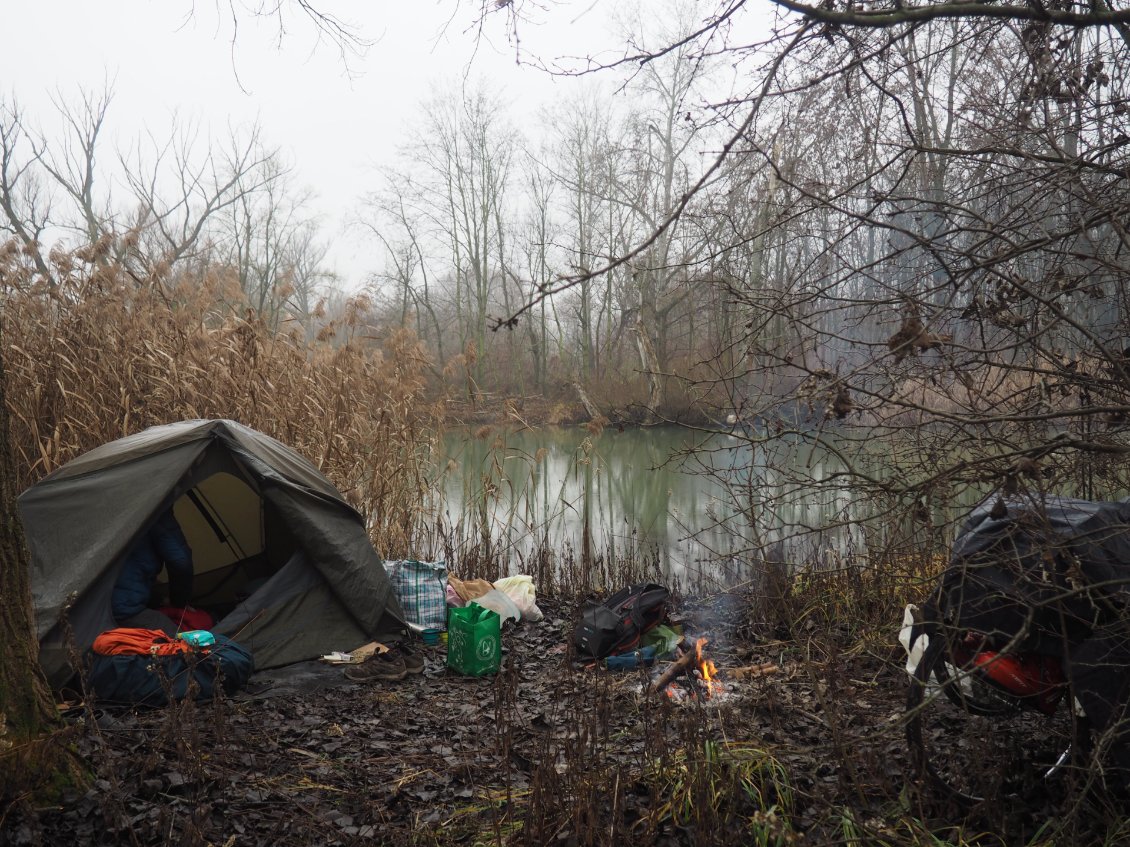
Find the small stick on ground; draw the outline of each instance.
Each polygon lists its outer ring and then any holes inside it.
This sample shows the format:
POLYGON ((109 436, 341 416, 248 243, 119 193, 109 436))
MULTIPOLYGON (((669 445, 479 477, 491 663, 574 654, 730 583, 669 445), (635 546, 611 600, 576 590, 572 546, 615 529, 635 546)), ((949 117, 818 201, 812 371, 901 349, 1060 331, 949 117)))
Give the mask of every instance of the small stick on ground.
POLYGON ((746 679, 759 677, 772 674, 778 672, 779 668, 775 663, 771 662, 761 663, 762 664, 724 670, 723 673, 727 678, 738 679, 746 679))

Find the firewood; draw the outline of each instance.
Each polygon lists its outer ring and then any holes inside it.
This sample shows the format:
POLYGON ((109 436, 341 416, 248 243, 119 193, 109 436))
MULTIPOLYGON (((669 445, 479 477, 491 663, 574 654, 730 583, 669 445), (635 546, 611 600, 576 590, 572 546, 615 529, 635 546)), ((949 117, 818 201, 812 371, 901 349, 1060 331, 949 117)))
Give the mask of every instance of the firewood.
POLYGON ((689 672, 696 659, 696 654, 695 650, 689 650, 676 660, 649 686, 652 693, 659 693, 677 677, 685 671, 689 672))
POLYGON ((774 663, 770 662, 766 662, 761 664, 744 667, 730 669, 726 669, 723 673, 726 677, 733 679, 739 679, 756 678, 772 674, 777 672, 780 668, 774 663))

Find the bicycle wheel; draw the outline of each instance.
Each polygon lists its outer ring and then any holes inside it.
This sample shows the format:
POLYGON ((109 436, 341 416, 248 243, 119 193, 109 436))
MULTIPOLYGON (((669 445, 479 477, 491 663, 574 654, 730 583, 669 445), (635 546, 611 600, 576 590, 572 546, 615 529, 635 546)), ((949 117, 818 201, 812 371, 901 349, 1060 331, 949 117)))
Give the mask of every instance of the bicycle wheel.
POLYGON ((1043 788, 1045 773, 1072 744, 1076 732, 1071 709, 1062 707, 1052 716, 1022 707, 1022 703, 979 677, 949 662, 950 651, 946 639, 936 628, 908 688, 907 740, 915 775, 962 805, 974 805, 990 799, 1030 794, 1043 788))

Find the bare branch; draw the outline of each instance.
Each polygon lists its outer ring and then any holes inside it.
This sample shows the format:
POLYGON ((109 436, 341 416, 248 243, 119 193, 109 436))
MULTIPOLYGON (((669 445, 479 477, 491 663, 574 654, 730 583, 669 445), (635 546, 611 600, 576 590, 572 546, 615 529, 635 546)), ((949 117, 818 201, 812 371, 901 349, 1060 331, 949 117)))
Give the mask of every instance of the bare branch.
POLYGON ((707 185, 727 160, 730 153, 745 136, 760 113, 760 109, 773 85, 778 71, 791 50, 806 37, 808 30, 807 25, 800 27, 788 44, 773 61, 759 92, 738 128, 724 144, 712 163, 691 188, 680 197, 675 207, 648 236, 628 252, 616 258, 599 268, 583 274, 568 276, 551 285, 542 285, 533 297, 519 309, 506 318, 496 320, 493 329, 513 328, 520 317, 546 298, 567 290, 586 280, 597 278, 627 264, 642 254, 655 244, 674 223, 679 220, 696 194, 707 185))
POLYGON ((1114 11, 1104 6, 1094 7, 1088 12, 1078 12, 1042 3, 1028 3, 1021 5, 1009 3, 963 2, 944 3, 930 2, 914 5, 893 0, 889 5, 875 3, 871 8, 855 9, 850 2, 844 11, 836 11, 834 4, 822 3, 818 5, 790 0, 771 0, 777 5, 799 14, 812 21, 833 25, 869 28, 880 28, 942 20, 984 19, 1006 21, 1034 21, 1079 28, 1104 27, 1130 24, 1130 10, 1114 11))

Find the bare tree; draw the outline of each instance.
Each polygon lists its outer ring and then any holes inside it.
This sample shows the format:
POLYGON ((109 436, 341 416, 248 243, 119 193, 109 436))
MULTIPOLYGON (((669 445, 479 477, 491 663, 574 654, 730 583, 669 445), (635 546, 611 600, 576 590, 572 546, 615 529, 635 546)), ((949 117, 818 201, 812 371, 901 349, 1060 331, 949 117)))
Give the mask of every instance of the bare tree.
MULTIPOLYGON (((649 373, 671 373, 662 363, 663 291, 683 298, 684 316, 696 313, 676 283, 693 278, 717 287, 730 312, 708 382, 684 372, 681 377, 734 403, 750 426, 742 432, 778 461, 750 469, 744 493, 737 514, 765 514, 765 525, 750 528, 751 545, 766 539, 763 527, 795 534, 870 521, 872 542, 918 549, 942 542, 944 523, 986 493, 1058 490, 1088 496, 1114 496, 1127 490, 1126 307, 1128 104, 1126 12, 1106 4, 814 3, 781 0, 775 29, 763 44, 734 37, 755 4, 732 0, 662 42, 632 41, 618 61, 580 62, 577 72, 628 70, 668 95, 652 69, 678 55, 686 65, 713 56, 750 69, 742 87, 702 108, 730 129, 698 176, 687 174, 666 194, 662 167, 634 183, 639 207, 653 210, 601 267, 564 276, 536 296, 576 291, 598 276, 631 265, 636 276, 642 362, 649 373), (806 511, 798 503, 818 491, 824 506, 806 511), (809 458, 789 465, 802 446, 809 458)), ((500 14, 512 30, 545 7, 520 0, 497 7, 475 4, 485 21, 500 14)), ((678 139, 653 120, 640 161, 660 162, 678 139)))
POLYGON ((575 293, 576 327, 581 355, 577 376, 584 382, 596 374, 600 347, 600 323, 610 305, 607 296, 599 303, 601 292, 607 295, 608 289, 599 280, 586 277, 591 270, 607 261, 614 248, 606 239, 608 234, 606 223, 610 215, 625 218, 629 215, 614 197, 618 193, 615 181, 611 179, 614 161, 624 149, 614 138, 610 110, 600 107, 594 90, 563 102, 546 117, 548 139, 546 155, 549 169, 561 187, 559 204, 564 228, 562 247, 566 250, 567 273, 579 273, 583 278, 575 293))
MULTIPOLYGON (((550 284, 554 274, 554 244, 558 230, 553 217, 553 196, 556 184, 553 178, 534 162, 528 165, 527 186, 529 205, 522 242, 524 253, 524 270, 533 289, 550 284)), ((555 305, 543 300, 540 304, 534 319, 527 322, 524 328, 534 371, 534 385, 544 394, 549 391, 549 362, 551 341, 556 340, 557 352, 562 352, 564 337, 563 329, 555 305)), ((522 292, 523 285, 518 284, 517 289, 528 297, 529 291, 522 292)))
POLYGON ((288 285, 279 293, 286 311, 303 326, 306 340, 311 342, 316 337, 314 320, 321 304, 330 290, 338 286, 339 281, 336 275, 325 268, 330 244, 320 239, 320 232, 315 221, 308 220, 299 224, 290 242, 286 264, 288 268, 288 285))
POLYGON ((379 280, 393 286, 398 303, 397 320, 400 325, 406 325, 412 316, 415 320, 419 337, 434 346, 437 361, 441 369, 446 362, 444 340, 448 327, 447 319, 440 320, 445 305, 438 302, 432 265, 437 246, 432 237, 434 215, 430 209, 420 207, 420 198, 411 175, 392 172, 384 175, 384 186, 364 201, 365 213, 359 225, 377 240, 385 251, 385 268, 377 274, 379 280))
MULTIPOLYGON (((693 183, 691 155, 699 127, 691 118, 695 86, 706 60, 681 46, 642 67, 633 84, 648 98, 649 105, 634 116, 634 147, 629 173, 620 176, 617 197, 640 222, 635 231, 637 239, 649 231, 658 233, 648 248, 630 262, 635 320, 633 327, 641 370, 648 378, 647 419, 655 421, 665 404, 666 380, 670 362, 670 331, 676 323, 674 319, 689 295, 689 270, 701 245, 681 237, 684 233, 660 224, 672 214, 693 183)), ((679 39, 692 25, 686 16, 687 6, 674 6, 673 32, 641 33, 635 38, 640 44, 657 37, 664 43, 679 39)))
MULTIPOLYGON (((5 586, 0 611, 0 630, 5 648, 0 659, 0 756, 39 737, 55 721, 55 710, 37 662, 37 644, 30 591, 29 560, 16 510, 11 463, 11 440, 4 394, 5 377, 0 359, 0 503, 4 519, 0 523, 0 582, 5 586)), ((25 251, 31 253, 39 273, 50 281, 50 272, 38 247, 46 206, 44 196, 18 152, 25 131, 16 107, 5 104, 0 111, 0 207, 4 214, 6 231, 13 232, 25 251), (18 196, 25 201, 16 206, 18 196)), ((86 140, 71 148, 72 158, 55 159, 52 166, 75 192, 81 208, 93 210, 93 181, 86 178, 93 172, 93 148, 101 120, 94 125, 75 124, 76 138, 86 140)), ((38 763, 37 767, 1 768, 0 799, 5 800, 22 792, 56 766, 50 756, 22 755, 20 762, 38 763)), ((360 41, 356 32, 308 0, 294 0, 297 8, 312 19, 319 31, 343 49, 360 41)), ((275 4, 266 3, 254 8, 255 14, 274 15, 284 32, 283 11, 289 7, 280 0, 275 4)), ((96 117, 106 107, 97 100, 86 100, 86 117, 96 117)), ((239 21, 241 7, 228 3, 233 21, 239 21)))
MULTIPOLYGON (((325 5, 307 0, 211 0, 217 33, 223 33, 231 47, 232 71, 236 81, 240 81, 237 59, 239 42, 245 26, 266 25, 273 28, 276 45, 281 50, 290 45, 299 33, 312 34, 315 47, 335 51, 345 71, 354 74, 354 61, 364 57, 373 42, 365 36, 358 25, 329 11, 325 5)), ((206 4, 193 2, 186 11, 186 20, 206 18, 206 4)))
POLYGON ((64 219, 63 223, 81 233, 87 244, 95 245, 112 229, 111 212, 112 203, 108 188, 100 197, 95 194, 96 162, 100 138, 104 128, 107 112, 112 99, 112 92, 108 86, 100 93, 81 91, 78 104, 67 102, 60 97, 56 98, 56 107, 65 127, 57 145, 50 145, 42 137, 38 143, 37 157, 41 165, 73 203, 73 219, 64 219))
POLYGON ((240 288, 250 305, 270 326, 277 328, 283 303, 291 289, 292 261, 297 240, 310 223, 302 218, 301 211, 309 197, 303 192, 295 192, 289 178, 291 169, 276 156, 272 156, 263 162, 260 170, 242 174, 247 184, 237 180, 237 200, 232 203, 227 216, 223 249, 228 260, 236 270, 240 288))
MULTIPOLYGON (((38 663, 38 644, 35 635, 31 598, 28 554, 16 508, 14 482, 16 478, 11 450, 5 447, 0 453, 0 497, 3 503, 3 520, 0 524, 0 564, 3 568, 5 590, 0 605, 0 629, 6 648, 0 666, 0 760, 6 760, 13 751, 52 726, 56 718, 50 691, 38 663)), ((0 801, 17 795, 22 787, 37 778, 36 774, 6 766, 0 770, 0 801)), ((0 443, 10 445, 8 406, 5 401, 5 382, 0 378, 0 443)), ((25 767, 32 771, 49 770, 55 765, 53 756, 28 757, 25 767)))
POLYGON ((15 237, 33 262, 43 279, 50 281, 53 275, 41 250, 41 239, 44 231, 49 225, 51 206, 50 192, 37 171, 33 143, 18 104, 0 99, 0 212, 4 213, 0 221, 0 232, 15 237))
MULTIPOLYGON (((926 2, 908 6, 894 0, 859 8, 850 3, 839 9, 833 4, 804 3, 797 0, 772 0, 779 6, 814 21, 829 25, 871 28, 884 28, 952 19, 970 20, 983 19, 995 21, 1026 21, 1059 25, 1073 28, 1114 27, 1120 31, 1130 23, 1130 11, 1113 9, 1105 2, 1079 4, 1080 8, 1008 3, 985 7, 977 3, 960 3, 926 2)), ((746 3, 739 2, 734 4, 739 7, 746 3)))
MULTIPOLYGON (((455 313, 462 347, 471 342, 480 354, 487 347, 487 333, 495 297, 506 275, 507 255, 504 240, 508 211, 506 204, 517 135, 507 123, 500 100, 482 88, 458 97, 438 94, 427 104, 424 124, 413 146, 422 173, 418 185, 427 201, 433 233, 449 257, 455 288, 455 313)), ((477 376, 481 379, 485 360, 481 356, 476 359, 477 376)))
POLYGON ((141 231, 146 253, 169 265, 202 255, 224 216, 232 217, 234 207, 266 189, 279 178, 278 151, 264 144, 260 127, 254 126, 244 131, 231 130, 223 147, 213 139, 202 137, 198 125, 180 123, 174 118, 168 136, 160 140, 151 132, 128 153, 120 157, 138 211, 134 226, 141 231))

